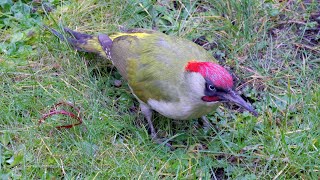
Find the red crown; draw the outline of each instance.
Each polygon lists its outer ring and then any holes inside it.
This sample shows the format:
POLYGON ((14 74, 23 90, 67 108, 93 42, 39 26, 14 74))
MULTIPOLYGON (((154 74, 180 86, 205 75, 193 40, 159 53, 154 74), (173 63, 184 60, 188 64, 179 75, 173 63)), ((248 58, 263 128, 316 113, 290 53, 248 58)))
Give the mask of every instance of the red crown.
POLYGON ((234 87, 233 86, 233 79, 229 72, 223 67, 215 63, 211 62, 205 62, 189 61, 187 65, 185 67, 185 71, 191 72, 195 72, 199 73, 205 78, 207 78, 211 80, 215 87, 216 86, 218 88, 226 89, 234 87))

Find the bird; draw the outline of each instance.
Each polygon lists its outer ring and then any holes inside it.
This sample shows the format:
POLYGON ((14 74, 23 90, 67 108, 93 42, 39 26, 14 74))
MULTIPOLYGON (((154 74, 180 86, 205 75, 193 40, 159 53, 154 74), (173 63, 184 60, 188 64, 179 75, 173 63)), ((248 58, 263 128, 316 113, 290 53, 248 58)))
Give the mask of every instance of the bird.
POLYGON ((111 61, 121 75, 127 82, 132 93, 139 103, 141 111, 148 123, 152 138, 157 141, 157 134, 152 121, 152 117, 154 111, 168 118, 178 120, 189 120, 199 118, 206 119, 205 115, 216 110, 217 107, 223 103, 230 102, 242 107, 255 116, 259 116, 257 112, 250 103, 246 102, 235 90, 233 77, 229 71, 218 63, 216 59, 203 48, 190 40, 179 37, 167 35, 158 31, 147 29, 134 29, 123 32, 117 32, 109 35, 105 34, 91 35, 74 31, 68 28, 63 28, 63 30, 72 36, 66 37, 55 29, 44 26, 59 38, 66 41, 77 50, 88 52, 96 53, 111 61))

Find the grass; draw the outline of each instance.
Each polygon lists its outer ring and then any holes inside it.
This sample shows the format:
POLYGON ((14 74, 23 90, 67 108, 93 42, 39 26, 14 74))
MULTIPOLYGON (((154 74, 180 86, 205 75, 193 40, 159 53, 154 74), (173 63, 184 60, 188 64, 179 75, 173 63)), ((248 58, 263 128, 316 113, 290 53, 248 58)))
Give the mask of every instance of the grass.
POLYGON ((0 178, 5 179, 87 179, 124 178, 145 179, 149 178, 178 179, 318 179, 320 175, 319 169, 320 127, 320 90, 319 86, 320 68, 319 30, 320 7, 316 1, 258 1, 254 0, 174 1, 89 1, 22 1, 14 2, 7 0, 0 3, 0 93, 0 120, 0 178), (229 110, 227 106, 221 107, 207 116, 215 127, 207 132, 203 131, 198 121, 174 121, 155 114, 155 125, 162 137, 171 138, 176 149, 172 151, 151 141, 145 121, 137 108, 137 103, 129 91, 125 81, 120 88, 114 85, 116 80, 121 80, 120 74, 105 60, 95 55, 75 51, 65 43, 60 41, 41 26, 44 24, 56 28, 63 26, 90 34, 111 33, 120 29, 141 28, 153 28, 171 35, 184 37, 203 45, 222 64, 230 69, 236 76, 238 90, 252 102, 261 115, 257 118, 233 108, 229 110), (55 103, 68 100, 80 108, 84 123, 71 129, 55 130, 55 126, 74 122, 74 120, 62 115, 52 116, 39 126, 38 121, 55 103))

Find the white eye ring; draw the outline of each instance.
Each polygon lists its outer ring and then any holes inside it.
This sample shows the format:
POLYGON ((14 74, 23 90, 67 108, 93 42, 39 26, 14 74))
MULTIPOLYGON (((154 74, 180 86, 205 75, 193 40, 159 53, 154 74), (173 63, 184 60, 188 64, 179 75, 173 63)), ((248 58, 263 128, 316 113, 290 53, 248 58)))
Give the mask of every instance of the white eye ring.
POLYGON ((212 85, 210 85, 208 86, 209 90, 214 91, 215 89, 216 88, 212 85))

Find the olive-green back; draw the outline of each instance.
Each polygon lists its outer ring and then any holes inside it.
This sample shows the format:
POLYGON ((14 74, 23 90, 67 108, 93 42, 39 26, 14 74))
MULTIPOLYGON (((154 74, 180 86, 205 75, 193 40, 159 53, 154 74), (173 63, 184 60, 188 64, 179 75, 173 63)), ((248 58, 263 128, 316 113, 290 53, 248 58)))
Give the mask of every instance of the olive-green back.
POLYGON ((155 31, 147 30, 137 30, 132 33, 123 33, 119 36, 113 39, 113 42, 111 50, 111 57, 114 64, 122 76, 127 80, 135 95, 141 100, 145 102, 150 98, 155 100, 178 101, 178 93, 182 91, 185 85, 183 80, 184 76, 184 69, 188 62, 193 60, 202 61, 214 61, 213 57, 208 54, 203 48, 188 40, 169 36, 155 31))

